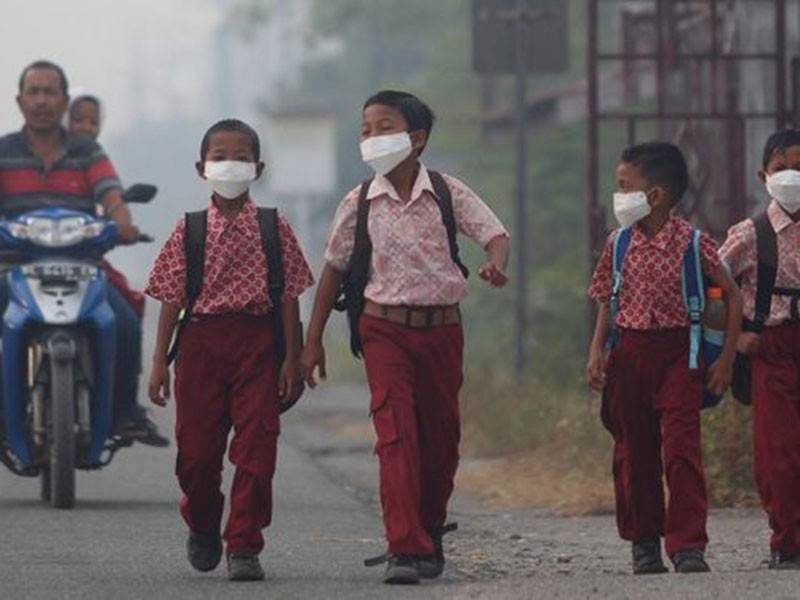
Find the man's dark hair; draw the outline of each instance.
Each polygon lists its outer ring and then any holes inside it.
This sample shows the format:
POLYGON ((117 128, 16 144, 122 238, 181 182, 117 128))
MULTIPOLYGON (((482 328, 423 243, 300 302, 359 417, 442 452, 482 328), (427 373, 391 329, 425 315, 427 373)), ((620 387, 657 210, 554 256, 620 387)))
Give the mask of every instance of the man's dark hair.
POLYGON ((631 146, 624 150, 621 157, 622 162, 636 166, 644 178, 653 185, 657 185, 665 189, 674 204, 679 202, 688 188, 689 178, 687 165, 683 154, 679 148, 673 144, 665 142, 651 142, 631 146))
POLYGON ((794 129, 778 131, 772 134, 767 140, 764 148, 762 165, 765 170, 775 154, 781 153, 793 146, 800 146, 800 130, 794 129))
POLYGON ((46 60, 37 60, 26 67, 22 72, 20 76, 18 85, 19 93, 22 94, 23 90, 25 77, 29 71, 36 69, 45 69, 55 71, 59 77, 61 90, 65 96, 68 96, 68 91, 69 87, 67 78, 63 69, 53 62, 46 60))
POLYGON ((401 113, 409 126, 409 131, 425 130, 429 136, 436 118, 432 109, 420 99, 412 94, 406 92, 390 90, 383 90, 368 98, 364 105, 363 109, 376 104, 387 106, 401 113))
POLYGON ((211 126, 206 132, 202 140, 200 150, 201 161, 205 161, 207 156, 211 137, 216 133, 225 132, 238 132, 247 135, 250 139, 254 157, 256 161, 260 161, 260 140, 256 131, 246 123, 238 119, 224 119, 211 126))

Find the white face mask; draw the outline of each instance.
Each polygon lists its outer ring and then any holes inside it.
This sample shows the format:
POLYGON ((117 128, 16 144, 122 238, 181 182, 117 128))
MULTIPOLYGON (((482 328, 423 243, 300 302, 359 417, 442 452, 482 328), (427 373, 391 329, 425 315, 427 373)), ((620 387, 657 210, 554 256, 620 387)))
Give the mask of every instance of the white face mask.
POLYGON ((249 189, 250 185, 256 178, 256 163, 240 161, 206 161, 204 171, 205 176, 211 185, 214 192, 223 198, 232 199, 240 197, 249 189))
POLYGON ((407 132, 365 138, 360 145, 362 159, 379 175, 385 175, 390 172, 408 157, 413 150, 411 140, 407 132))
POLYGON ((779 203, 784 210, 791 214, 800 211, 800 171, 794 170, 784 170, 767 176, 766 181, 766 185, 769 195, 779 203))
POLYGON ((622 228, 627 228, 632 226, 640 220, 651 213, 651 207, 647 200, 647 194, 643 191, 637 191, 633 192, 620 192, 614 193, 613 200, 614 213, 622 228))

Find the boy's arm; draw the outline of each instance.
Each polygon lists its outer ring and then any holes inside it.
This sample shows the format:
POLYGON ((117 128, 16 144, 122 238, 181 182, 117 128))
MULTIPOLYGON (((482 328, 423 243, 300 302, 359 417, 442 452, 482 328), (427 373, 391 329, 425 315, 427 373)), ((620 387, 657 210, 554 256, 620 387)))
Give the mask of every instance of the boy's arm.
MULTIPOLYGON (((719 251, 720 258, 729 266, 732 277, 737 278, 747 275, 754 277, 757 266, 757 255, 755 226, 750 218, 731 227, 727 237, 719 251)), ((743 331, 738 335, 738 351, 748 356, 756 355, 760 346, 760 336, 757 332, 743 331)))
POLYGON ((297 298, 287 298, 282 301, 281 313, 284 330, 285 346, 285 356, 280 375, 279 386, 279 397, 291 396, 297 379, 299 355, 301 346, 299 326, 299 302, 297 298))
POLYGON ((708 388, 716 394, 721 395, 729 387, 732 377, 733 363, 741 329, 742 313, 742 296, 739 288, 725 267, 721 263, 710 275, 713 282, 723 290, 727 313, 727 322, 725 342, 720 356, 715 363, 708 368, 708 388))
POLYGON ((152 402, 160 406, 165 406, 167 400, 170 396, 170 384, 169 367, 167 363, 167 356, 176 325, 178 321, 181 309, 179 306, 162 302, 159 318, 155 351, 153 359, 153 364, 149 386, 149 396, 152 402))
POLYGON ((284 329, 286 354, 286 358, 295 362, 298 360, 302 343, 300 339, 299 320, 299 301, 297 298, 283 299, 281 310, 284 329))
POLYGON ((596 391, 601 391, 605 385, 606 377, 606 366, 605 345, 608 334, 609 326, 609 304, 602 302, 598 302, 598 311, 586 369, 586 373, 590 388, 596 391))
POLYGON ((322 339, 325 327, 337 297, 341 285, 345 277, 345 272, 337 270, 327 263, 323 270, 316 293, 305 346, 302 351, 301 366, 303 376, 312 388, 316 386, 316 382, 314 378, 314 369, 318 367, 320 379, 326 379, 325 357, 322 339))
POLYGON ((489 242, 486 247, 487 263, 478 270, 479 276, 495 287, 502 287, 507 284, 508 278, 505 272, 508 262, 510 250, 510 241, 508 235, 498 235, 489 242))

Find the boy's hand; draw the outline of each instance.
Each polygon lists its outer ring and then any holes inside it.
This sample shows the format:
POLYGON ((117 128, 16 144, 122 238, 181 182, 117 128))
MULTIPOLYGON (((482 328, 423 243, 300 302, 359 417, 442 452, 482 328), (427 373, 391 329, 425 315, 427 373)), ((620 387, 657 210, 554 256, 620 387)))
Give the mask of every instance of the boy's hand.
POLYGON ((117 224, 117 231, 119 240, 122 244, 129 245, 136 243, 139 239, 140 235, 140 230, 135 226, 131 224, 117 224))
POLYGON ((731 383, 733 375, 733 360, 720 358, 709 367, 707 371, 707 389, 717 396, 723 395, 727 390, 731 383))
POLYGON ((760 335, 753 332, 744 332, 739 335, 737 346, 737 350, 742 354, 749 357, 755 356, 760 351, 760 335))
POLYGON ((590 389, 596 392, 601 392, 605 386, 606 382, 606 376, 607 358, 604 351, 600 350, 591 350, 586 368, 586 376, 590 389))
POLYGON ((320 342, 308 341, 302 352, 300 362, 300 367, 303 378, 312 389, 316 387, 317 383, 314 377, 314 369, 318 369, 320 379, 325 380, 327 376, 325 362, 325 353, 324 348, 320 342))
POLYGON ((299 365, 296 359, 291 359, 287 358, 284 361, 279 374, 279 397, 284 398, 291 397, 297 386, 302 385, 302 378, 299 365))
POLYGON ((477 271, 480 278, 488 282, 492 286, 498 288, 504 287, 508 282, 508 277, 500 267, 493 262, 489 261, 477 271))
POLYGON ((170 397, 170 375, 169 368, 165 360, 154 360, 148 388, 149 397, 152 403, 162 407, 166 406, 167 401, 170 397))

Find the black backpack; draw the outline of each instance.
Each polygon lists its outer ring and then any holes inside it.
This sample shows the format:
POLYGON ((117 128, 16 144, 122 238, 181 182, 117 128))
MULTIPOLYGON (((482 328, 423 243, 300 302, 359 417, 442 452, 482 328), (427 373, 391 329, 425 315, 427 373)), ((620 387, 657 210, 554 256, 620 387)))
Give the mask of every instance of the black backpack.
MULTIPOLYGON (((284 328, 280 309, 285 286, 277 209, 258 207, 258 220, 263 249, 267 260, 268 279, 267 284, 268 295, 273 308, 271 312, 274 334, 274 343, 278 368, 282 365, 286 350, 284 328)), ((180 337, 183 330, 191 319, 194 306, 202 290, 205 253, 205 245, 207 233, 207 210, 185 213, 185 224, 184 247, 186 267, 186 306, 179 323, 168 356, 168 364, 172 363, 178 355, 180 337)))
MULTIPOLYGON (((800 320, 800 289, 775 287, 778 263, 777 240, 775 231, 765 211, 753 218, 755 227, 757 255, 757 275, 754 319, 743 319, 742 330, 748 332, 761 333, 770 315, 773 295, 791 297, 791 320, 800 320)), ((747 356, 737 353, 735 361, 732 388, 733 395, 741 403, 747 405, 752 403, 751 360, 747 356)))
MULTIPOLYGON (((337 299, 334 306, 335 310, 347 312, 351 336, 350 345, 352 353, 357 358, 361 357, 363 349, 358 330, 358 323, 364 307, 364 291, 368 283, 371 264, 372 246, 368 231, 370 203, 366 197, 373 179, 362 182, 358 202, 354 246, 337 299)), ((447 234, 451 258, 466 279, 470 272, 460 259, 457 238, 457 231, 451 191, 440 173, 435 171, 428 171, 434 191, 434 197, 438 205, 447 234)))

